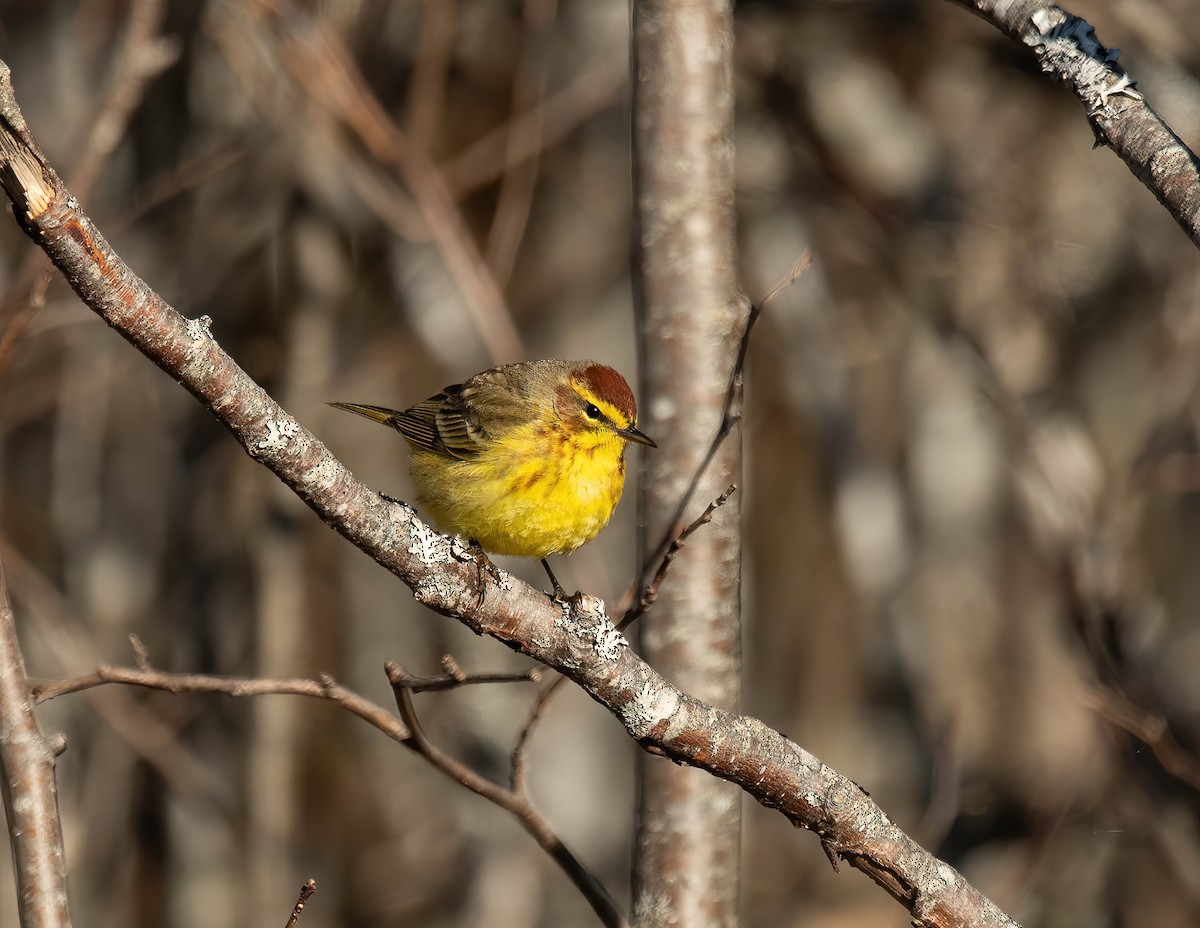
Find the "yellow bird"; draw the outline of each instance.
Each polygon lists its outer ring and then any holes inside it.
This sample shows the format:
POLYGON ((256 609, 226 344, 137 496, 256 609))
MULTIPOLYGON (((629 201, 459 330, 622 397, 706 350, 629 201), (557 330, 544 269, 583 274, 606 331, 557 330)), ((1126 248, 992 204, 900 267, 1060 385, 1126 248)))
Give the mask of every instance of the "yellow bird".
POLYGON ((564 593, 545 558, 552 554, 567 554, 594 538, 605 527, 622 495, 625 473, 625 447, 630 441, 656 448, 655 442, 638 430, 636 401, 625 379, 614 368, 591 361, 576 362, 548 359, 511 364, 481 372, 404 411, 352 403, 330 404, 397 429, 411 447, 410 470, 420 504, 442 530, 465 537, 489 553, 540 559, 560 597, 564 593))

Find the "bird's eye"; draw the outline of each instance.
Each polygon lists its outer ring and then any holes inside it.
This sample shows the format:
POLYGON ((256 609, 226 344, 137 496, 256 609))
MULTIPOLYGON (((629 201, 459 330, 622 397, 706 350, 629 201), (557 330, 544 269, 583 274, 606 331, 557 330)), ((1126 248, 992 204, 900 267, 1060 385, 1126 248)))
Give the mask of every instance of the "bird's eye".
POLYGON ((602 414, 599 408, 594 404, 589 403, 584 410, 585 415, 590 419, 595 420, 599 420, 602 414))

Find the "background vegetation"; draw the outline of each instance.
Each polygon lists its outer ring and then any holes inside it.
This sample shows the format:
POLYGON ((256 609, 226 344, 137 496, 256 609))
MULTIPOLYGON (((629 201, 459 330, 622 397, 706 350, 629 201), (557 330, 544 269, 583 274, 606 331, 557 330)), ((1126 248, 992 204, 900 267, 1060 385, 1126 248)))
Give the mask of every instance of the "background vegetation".
MULTIPOLYGON (((860 783, 896 821, 1026 925, 1194 925, 1199 914, 1200 601, 1197 419, 1200 283, 1194 247, 1115 157, 1096 151, 1077 103, 997 31, 946 3, 892 2, 743 3, 738 9, 738 198, 745 288, 758 296, 811 248, 814 268, 769 306, 754 337, 746 403, 745 707, 860 783)), ((161 28, 127 44, 131 14, 152 26, 156 3, 0 3, 0 43, 33 130, 55 164, 98 171, 83 204, 128 262, 182 312, 210 315, 217 340, 369 483, 401 498, 409 493, 401 441, 323 405, 334 398, 401 406, 510 356, 598 357, 634 376, 625 4, 339 1, 313 5, 403 133, 406 156, 393 163, 361 128, 370 103, 352 94, 324 107, 277 64, 283 36, 245 27, 246 3, 166 3, 161 28), (99 114, 116 129, 109 158, 86 141, 99 114), (123 120, 112 89, 132 88, 123 120)), ((30 315, 31 245, 13 224, 0 224, 0 545, 34 677, 59 677, 132 658, 126 636, 137 633, 162 669, 287 677, 325 672, 387 704, 384 656, 429 673, 446 652, 472 670, 522 666, 519 658, 418 607, 405 589, 334 535, 239 450, 190 398, 87 312, 59 280, 30 315)), ((512 820, 330 705, 283 698, 245 702, 105 688, 49 702, 41 719, 68 737, 58 779, 77 919, 92 926, 230 926, 282 922, 303 878, 319 883, 303 925, 589 925, 594 917, 562 876, 512 820)), ((620 899, 628 879, 634 748, 604 712, 570 692, 559 697, 535 743, 530 784, 539 807, 620 899)), ((746 810, 744 911, 746 925, 904 925, 906 913, 866 880, 833 876, 817 843, 751 803, 746 810)), ((1185 142, 1200 138, 1200 10, 1186 0, 1104 3, 1076 3, 1185 142)), ((501 777, 535 689, 514 684, 417 697, 431 736, 483 772, 501 777)), ((560 566, 563 582, 615 600, 633 577, 632 498, 602 537, 560 566)), ((0 923, 15 920, 12 882, 0 879, 0 923)), ((533 582, 541 569, 510 564, 533 582)))

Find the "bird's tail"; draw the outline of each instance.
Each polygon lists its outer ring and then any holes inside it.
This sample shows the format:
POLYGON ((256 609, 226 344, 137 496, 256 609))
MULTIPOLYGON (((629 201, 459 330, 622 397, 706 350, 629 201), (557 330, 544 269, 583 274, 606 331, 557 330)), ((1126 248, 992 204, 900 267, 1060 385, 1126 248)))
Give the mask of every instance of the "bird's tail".
POLYGON ((360 415, 379 423, 395 427, 397 417, 401 415, 400 411, 395 410, 384 407, 351 403, 331 402, 330 406, 360 415))

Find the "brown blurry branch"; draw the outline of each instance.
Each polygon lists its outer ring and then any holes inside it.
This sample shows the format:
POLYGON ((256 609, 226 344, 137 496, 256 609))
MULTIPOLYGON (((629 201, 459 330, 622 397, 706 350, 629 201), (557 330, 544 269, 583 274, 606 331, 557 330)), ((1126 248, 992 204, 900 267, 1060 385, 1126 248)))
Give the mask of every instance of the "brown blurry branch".
POLYGON ((70 928, 65 858, 54 773, 56 751, 38 727, 3 570, 0 565, 0 774, 3 778, 3 800, 18 887, 18 910, 22 928, 70 928))
POLYGON ((508 166, 501 177, 496 205, 485 248, 485 257, 496 278, 504 283, 510 280, 530 216, 540 167, 543 101, 547 77, 547 38, 551 35, 557 14, 557 0, 524 0, 522 48, 512 86, 511 103, 513 115, 529 114, 533 118, 522 122, 511 121, 505 161, 508 166), (532 150, 535 155, 522 161, 512 157, 516 150, 532 150), (524 139, 517 132, 528 134, 524 139))
POLYGON ((1097 39, 1093 25, 1044 0, 950 0, 978 14, 1015 41, 1033 50, 1044 72, 1068 84, 1084 107, 1098 143, 1110 147, 1171 214, 1195 244, 1200 247, 1200 161, 1136 89, 1135 83, 1116 63, 1119 50, 1104 47, 1097 39))
MULTIPOLYGON (((131 7, 124 40, 113 56, 114 69, 104 98, 81 149, 79 157, 70 177, 70 184, 77 196, 87 196, 109 159, 124 137, 132 116, 140 105, 150 82, 177 60, 179 53, 177 44, 159 35, 164 12, 162 0, 135 0, 131 7)), ((48 290, 54 276, 49 264, 40 253, 31 252, 19 275, 21 282, 15 290, 23 299, 22 307, 0 332, 0 372, 7 363, 12 346, 44 306, 48 290)))
MULTIPOLYGON (((412 197, 417 210, 456 285, 462 290, 468 312, 488 353, 496 364, 521 358, 521 341, 501 288, 476 245, 444 178, 420 147, 413 144, 373 92, 339 36, 305 9, 287 0, 260 1, 247 3, 221 3, 214 14, 214 31, 232 65, 259 103, 277 118, 290 124, 298 121, 295 111, 269 105, 281 94, 314 107, 322 120, 356 140, 378 164, 399 174, 412 197)), ((310 118, 299 123, 300 131, 311 131, 310 118)))
POLYGON ((374 726, 397 742, 404 743, 411 736, 404 725, 387 711, 344 687, 327 674, 315 679, 304 678, 278 679, 225 677, 202 674, 190 674, 159 671, 147 666, 136 668, 102 665, 92 673, 79 677, 41 683, 32 688, 37 703, 106 684, 123 684, 174 693, 204 693, 243 697, 270 695, 296 695, 331 701, 374 726))
POLYGON ((606 61, 576 78, 564 88, 550 95, 535 108, 523 113, 514 113, 509 122, 479 139, 443 164, 443 174, 457 197, 463 197, 492 182, 498 176, 539 155, 541 151, 562 140, 571 132, 598 113, 616 104, 628 82, 628 67, 625 61, 606 61))
POLYGON ((585 595, 572 608, 505 574, 486 575, 486 605, 478 606, 478 569, 467 547, 428 528, 409 507, 385 500, 359 481, 222 350, 212 335, 209 318, 186 319, 168 305, 118 257, 57 176, 30 133, 14 97, 9 69, 0 61, 0 178, 19 224, 50 257, 85 303, 116 331, 187 389, 223 424, 252 458, 267 467, 326 523, 407 584, 419 602, 570 677, 616 717, 645 750, 702 769, 738 785, 766 807, 778 810, 796 825, 816 832, 830 855, 864 871, 909 909, 916 924, 924 926, 1013 926, 1013 922, 947 864, 937 860, 892 823, 859 787, 759 720, 710 706, 682 692, 634 653, 606 615, 603 602, 585 595))

